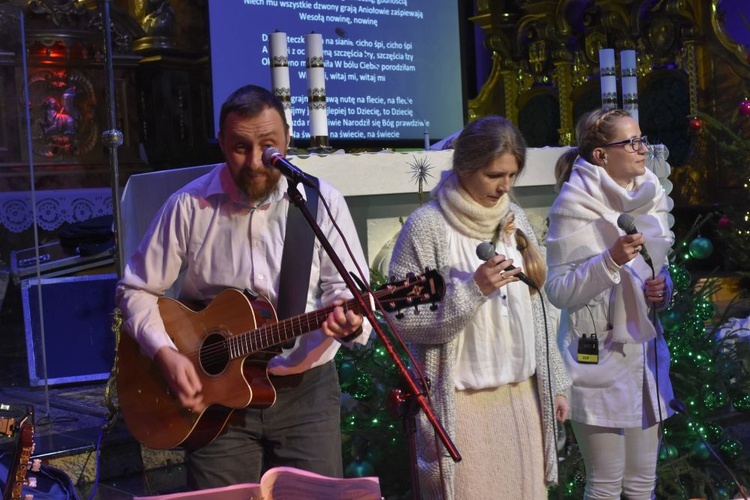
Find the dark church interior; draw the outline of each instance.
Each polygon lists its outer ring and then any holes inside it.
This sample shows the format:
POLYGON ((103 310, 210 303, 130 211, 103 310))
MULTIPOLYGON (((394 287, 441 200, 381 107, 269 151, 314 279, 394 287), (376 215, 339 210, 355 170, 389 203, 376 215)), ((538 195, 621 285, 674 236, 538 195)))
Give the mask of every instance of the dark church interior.
MULTIPOLYGON (((117 229, 137 215, 119 202, 130 177, 222 162, 215 134, 209 23, 210 0, 0 0, 0 452, 9 457, 18 446, 17 426, 34 411, 34 452, 60 489, 71 488, 81 498, 108 500, 184 492, 186 488, 183 450, 149 450, 132 438, 119 412, 115 379, 119 329, 114 290, 125 261, 117 229)), ((729 320, 750 316, 750 228, 748 224, 750 164, 750 12, 744 0, 454 0, 462 68, 445 67, 462 74, 463 123, 487 115, 502 115, 518 126, 530 148, 563 148, 575 144, 575 123, 585 112, 603 105, 599 50, 636 51, 638 87, 637 106, 642 134, 668 151, 670 198, 676 263, 684 266, 679 275, 690 302, 672 316, 675 331, 701 332, 704 343, 675 343, 678 355, 715 345, 713 333, 729 320), (703 317, 689 312, 708 309, 703 317)), ((722 429, 714 444, 745 489, 750 487, 750 348, 738 343, 731 361, 737 371, 732 379, 716 380, 719 363, 696 362, 688 372, 706 370, 705 382, 684 380, 691 411, 700 416, 700 429, 722 429)), ((668 435, 671 443, 660 456, 658 498, 742 498, 742 493, 693 434, 681 433, 685 425, 668 435)), ((407 470, 391 470, 409 459, 406 448, 365 472, 379 476, 384 498, 412 498, 407 470)), ((582 471, 567 442, 560 485, 549 490, 549 498, 580 498, 582 471)), ((349 141, 342 148, 349 154, 422 151, 420 143, 349 141)), ((417 204, 416 190, 379 201, 410 210, 417 204)), ((555 198, 550 189, 519 188, 521 201, 555 198)), ((363 214, 369 206, 366 196, 352 196, 350 205, 363 214)), ((297 141, 300 156, 314 152, 314 143, 297 141)), ((365 459, 347 452, 345 464, 355 465, 365 459)), ((629 104, 621 95, 617 105, 629 104)))

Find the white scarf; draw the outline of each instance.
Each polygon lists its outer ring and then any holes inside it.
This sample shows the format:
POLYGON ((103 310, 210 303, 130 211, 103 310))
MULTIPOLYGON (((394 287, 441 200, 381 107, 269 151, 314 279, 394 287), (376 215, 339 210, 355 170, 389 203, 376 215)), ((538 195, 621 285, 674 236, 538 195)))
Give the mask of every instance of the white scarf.
POLYGON ((484 241, 490 241, 495 237, 499 226, 505 227, 507 218, 512 216, 509 206, 509 198, 507 194, 501 197, 497 204, 492 207, 485 207, 476 202, 467 191, 463 188, 457 175, 450 170, 443 172, 441 180, 430 194, 437 199, 443 214, 450 225, 457 231, 466 236, 484 241))
MULTIPOLYGON (((579 157, 574 165, 569 181, 564 184, 550 211, 550 226, 547 238, 548 261, 556 263, 579 263, 601 254, 609 248, 624 232, 617 227, 617 219, 621 213, 628 213, 633 216, 636 228, 644 235, 648 252, 652 258, 655 273, 660 273, 662 266, 667 265, 667 256, 673 241, 673 236, 668 226, 667 217, 668 211, 667 198, 656 176, 649 170, 635 179, 635 188, 631 192, 616 183, 603 169, 588 162, 579 157)), ((642 257, 638 256, 620 268, 620 285, 614 287, 612 298, 615 304, 624 304, 610 308, 610 323, 613 328, 612 341, 622 343, 644 343, 654 338, 657 332, 649 319, 649 313, 643 290, 645 280, 652 277, 652 271, 642 257)))

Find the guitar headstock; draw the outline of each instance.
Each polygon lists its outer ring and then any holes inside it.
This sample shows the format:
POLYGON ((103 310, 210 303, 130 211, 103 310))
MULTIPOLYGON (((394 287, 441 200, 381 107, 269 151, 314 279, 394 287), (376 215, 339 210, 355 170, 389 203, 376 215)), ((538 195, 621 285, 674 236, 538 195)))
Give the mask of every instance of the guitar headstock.
POLYGON ((445 283, 438 271, 427 268, 423 274, 417 275, 409 273, 405 279, 400 281, 392 281, 379 288, 375 293, 384 309, 389 312, 397 311, 409 307, 415 307, 429 302, 431 310, 437 309, 437 302, 442 299, 445 291, 445 283))

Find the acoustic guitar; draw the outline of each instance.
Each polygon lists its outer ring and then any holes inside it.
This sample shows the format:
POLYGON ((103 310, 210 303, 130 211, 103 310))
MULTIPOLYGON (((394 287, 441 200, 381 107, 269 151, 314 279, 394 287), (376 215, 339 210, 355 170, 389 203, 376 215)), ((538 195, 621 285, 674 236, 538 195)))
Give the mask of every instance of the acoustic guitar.
MULTIPOLYGON (((281 351, 281 346, 296 337, 319 328, 335 306, 324 308, 278 321, 272 304, 261 295, 229 289, 219 294, 204 309, 194 310, 174 299, 159 298, 158 307, 166 329, 178 350, 192 361, 201 379, 205 409, 199 412, 186 409, 172 395, 158 368, 151 359, 141 353, 137 342, 126 333, 120 334, 116 378, 120 408, 129 432, 140 442, 151 449, 196 448, 211 442, 221 433, 234 410, 247 407, 268 408, 275 402, 275 390, 268 376, 267 364, 270 359, 281 351)), ((435 307, 444 294, 445 285, 438 271, 428 270, 420 276, 410 275, 406 280, 387 284, 373 293, 385 310, 391 312, 429 302, 435 307)), ((351 300, 341 305, 346 310, 358 310, 357 301, 351 300)))

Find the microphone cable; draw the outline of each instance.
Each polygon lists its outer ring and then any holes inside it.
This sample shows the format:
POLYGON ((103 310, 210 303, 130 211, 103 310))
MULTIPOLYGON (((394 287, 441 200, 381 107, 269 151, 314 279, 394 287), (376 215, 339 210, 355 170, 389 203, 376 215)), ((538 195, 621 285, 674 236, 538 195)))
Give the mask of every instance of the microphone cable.
MULTIPOLYGON (((658 424, 659 428, 658 436, 660 445, 663 443, 668 464, 682 493, 683 497, 687 500, 689 497, 672 461, 672 457, 668 450, 668 443, 664 432, 665 422, 662 411, 662 404, 659 377, 658 348, 658 340, 659 330, 657 327, 659 319, 658 318, 655 304, 651 304, 651 321, 656 331, 656 335, 653 341, 654 371, 655 382, 659 420, 658 424)), ((655 279, 655 272, 652 264, 650 260, 647 261, 651 270, 652 279, 655 279)))
MULTIPOLYGON (((554 400, 553 379, 550 361, 549 328, 547 318, 548 316, 543 293, 539 286, 535 284, 533 280, 527 278, 522 280, 528 287, 534 289, 538 294, 541 307, 544 326, 545 342, 545 357, 549 390, 548 397, 548 401, 544 404, 549 404, 554 431, 556 437, 558 424, 556 416, 554 400)), ((477 255, 480 259, 485 261, 496 255, 493 242, 481 243, 477 248, 477 255)), ((556 438, 553 448, 555 453, 555 461, 559 476, 559 456, 557 448, 556 438)), ((540 394, 540 407, 543 402, 544 395, 540 394)), ((544 440, 545 430, 542 429, 542 441, 544 446, 544 440)))

